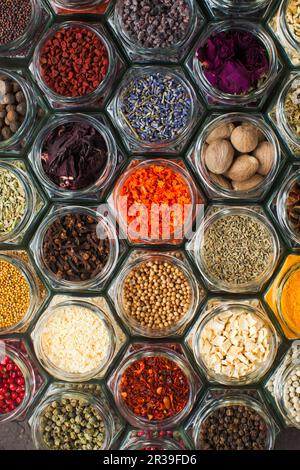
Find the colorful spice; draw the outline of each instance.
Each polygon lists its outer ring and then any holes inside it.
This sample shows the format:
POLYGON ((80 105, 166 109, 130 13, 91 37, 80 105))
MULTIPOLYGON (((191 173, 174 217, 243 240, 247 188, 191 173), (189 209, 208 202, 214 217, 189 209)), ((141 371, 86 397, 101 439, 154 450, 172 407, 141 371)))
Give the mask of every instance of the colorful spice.
POLYGON ((45 356, 56 368, 67 373, 74 374, 85 374, 96 369, 100 369, 108 358, 111 344, 109 332, 105 323, 94 311, 80 305, 70 305, 68 306, 58 306, 44 324, 40 333, 40 337, 41 347, 45 356))
POLYGON ((52 450, 101 450, 105 441, 106 432, 104 421, 98 410, 84 399, 75 398, 64 398, 54 401, 45 407, 40 419, 40 430, 44 444, 48 448, 52 450))
POLYGON ((1 74, 0 79, 0 141, 5 141, 11 138, 20 128, 26 116, 27 110, 27 103, 25 95, 19 84, 6 75, 1 74))
POLYGON ((290 416, 293 422, 299 427, 300 425, 300 368, 299 364, 294 366, 291 372, 288 376, 285 384, 284 385, 283 397, 284 401, 284 405, 290 416))
POLYGON ((32 4, 31 0, 0 0, 0 45, 5 45, 10 43, 16 40, 22 36, 25 32, 31 21, 33 21, 32 16, 32 4))
POLYGON ((180 268, 169 262, 156 260, 141 263, 130 272, 125 279, 122 292, 123 304, 126 314, 140 324, 141 326, 151 330, 164 330, 176 325, 179 321, 187 312, 191 303, 191 290, 190 283, 186 276, 180 268))
POLYGON ((11 171, 0 167, 0 238, 12 232, 19 226, 23 219, 26 210, 27 202, 26 196, 23 185, 18 177, 11 171))
POLYGON ((292 229, 295 231, 297 235, 300 235, 300 180, 297 180, 292 186, 287 195, 286 208, 287 217, 292 229))
POLYGON ((247 376, 260 368, 270 358, 271 352, 272 332, 265 322, 257 315, 246 310, 241 309, 240 311, 225 311, 214 316, 208 322, 201 331, 199 339, 199 349, 201 358, 208 369, 219 375, 236 380, 240 379, 247 376))
POLYGON ((184 215, 185 205, 191 204, 192 200, 188 186, 181 175, 170 167, 160 164, 158 160, 158 164, 144 165, 137 166, 136 170, 126 179, 120 193, 121 213, 127 217, 128 225, 135 223, 137 219, 137 215, 131 215, 132 211, 135 207, 140 208, 141 222, 135 227, 136 237, 157 239, 168 238, 168 232, 171 235, 182 227, 184 220, 184 215))
POLYGON ((11 412, 20 406, 24 399, 25 391, 25 380, 23 374, 20 369, 12 359, 7 356, 3 356, 5 357, 0 358, 0 415, 6 414, 11 412))
POLYGON ((105 267, 107 263, 109 255, 109 242, 108 238, 99 238, 97 234, 97 228, 99 221, 96 217, 82 213, 71 213, 57 218, 50 226, 46 232, 42 244, 43 256, 46 266, 55 276, 58 279, 74 282, 86 281, 95 278, 105 267))
POLYGON ((31 296, 29 284, 20 270, 12 264, 0 258, 0 328, 8 328, 20 322, 23 318, 29 309, 31 296))
POLYGON ((253 409, 247 406, 241 405, 233 405, 229 406, 223 406, 211 412, 202 425, 200 431, 199 440, 196 447, 201 450, 266 450, 268 429, 267 425, 263 418, 253 409))
POLYGON ((285 116, 290 127, 292 131, 296 137, 300 138, 300 79, 295 79, 292 83, 288 92, 285 100, 284 107, 285 116))
POLYGON ((105 168, 108 157, 108 151, 106 143, 102 135, 92 126, 88 124, 77 122, 69 122, 55 128, 46 138, 43 144, 41 158, 44 171, 48 178, 59 188, 74 191, 87 188, 96 182, 101 176, 105 168))
POLYGON ((191 116, 192 106, 191 96, 187 87, 179 78, 167 72, 162 73, 158 72, 136 78, 132 78, 122 92, 120 106, 124 121, 136 139, 141 140, 147 143, 164 142, 178 138, 187 127, 191 116))
POLYGON ((288 3, 286 13, 286 20, 290 31, 295 40, 295 41, 300 42, 300 1, 298 0, 290 0, 288 3))
POLYGON ((39 61, 42 73, 42 77, 49 88, 59 95, 70 97, 84 96, 94 91, 99 86, 106 76, 109 64, 108 53, 106 47, 94 31, 85 27, 72 26, 61 28, 48 39, 43 46, 39 61))
POLYGON ((189 4, 184 0, 124 0, 119 0, 116 7, 120 12, 122 24, 129 38, 145 48, 167 48, 180 42, 185 38, 190 21, 191 15, 189 4))
POLYGON ((205 147, 203 149, 202 155, 206 168, 209 172, 212 181, 223 188, 235 191, 247 191, 256 187, 264 182, 265 178, 271 171, 273 167, 275 159, 275 152, 274 145, 266 139, 265 135, 260 131, 259 127, 246 121, 244 122, 231 122, 219 125, 212 131, 208 134, 205 147))
POLYGON ((282 290, 280 302, 281 310, 283 317, 289 327, 296 333, 300 333, 300 269, 296 269, 289 275, 284 285, 282 290))
POLYGON ((225 93, 235 95, 240 95, 248 93, 253 90, 257 89, 266 78, 269 71, 269 60, 265 46, 252 33, 239 30, 231 30, 215 34, 209 37, 204 45, 197 50, 196 57, 200 61, 203 72, 206 78, 212 86, 225 93))
POLYGON ((220 281, 230 285, 240 285, 255 281, 265 274, 270 266, 273 255, 273 239, 269 229, 259 221, 252 216, 235 214, 237 215, 224 215, 220 219, 215 221, 205 232, 201 255, 209 273, 220 281))
POLYGON ((134 361, 125 371, 121 379, 120 386, 120 394, 122 399, 129 409, 136 415, 151 421, 161 421, 170 417, 175 416, 183 410, 188 403, 190 388, 187 377, 182 370, 174 361, 162 356, 150 356, 134 361))

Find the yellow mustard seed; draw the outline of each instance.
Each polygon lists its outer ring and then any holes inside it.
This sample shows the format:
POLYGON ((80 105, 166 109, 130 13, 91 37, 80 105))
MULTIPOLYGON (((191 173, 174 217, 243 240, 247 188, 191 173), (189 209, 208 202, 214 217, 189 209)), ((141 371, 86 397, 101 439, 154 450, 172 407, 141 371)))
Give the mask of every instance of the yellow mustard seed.
POLYGON ((8 328, 20 322, 27 312, 30 304, 30 288, 28 283, 21 271, 12 264, 4 260, 0 260, 0 328, 8 328))

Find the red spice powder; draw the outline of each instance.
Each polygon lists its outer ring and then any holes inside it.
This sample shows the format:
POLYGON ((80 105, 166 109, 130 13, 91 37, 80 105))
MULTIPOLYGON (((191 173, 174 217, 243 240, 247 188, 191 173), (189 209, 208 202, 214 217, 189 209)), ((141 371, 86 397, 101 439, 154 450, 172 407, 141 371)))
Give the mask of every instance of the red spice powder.
POLYGON ((163 356, 153 356, 137 360, 130 365, 125 371, 120 382, 120 391, 122 399, 133 413, 148 420, 161 421, 165 419, 176 415, 184 409, 188 401, 190 389, 187 377, 176 363, 163 356))
POLYGON ((107 73, 109 64, 108 53, 106 47, 94 32, 86 28, 78 27, 71 27, 61 29, 45 42, 41 52, 40 61, 42 76, 46 84, 56 93, 63 96, 74 97, 87 95, 95 90, 104 79, 107 73))
MULTIPOLYGON (((121 196, 127 196, 127 201, 120 201, 120 208, 122 215, 127 209, 127 221, 129 225, 136 220, 137 216, 130 214, 130 208, 135 204, 142 204, 146 209, 148 216, 148 224, 147 237, 162 238, 164 230, 164 221, 168 219, 167 214, 169 208, 176 204, 179 210, 170 211, 170 234, 172 234, 184 224, 184 206, 192 203, 190 192, 188 187, 182 176, 170 168, 159 164, 153 164, 136 170, 125 182, 121 190, 121 196), (155 227, 151 215, 151 207, 153 215, 157 213, 152 209, 155 204, 159 206, 161 210, 156 220, 160 221, 155 227)), ((136 226, 136 231, 142 231, 140 226, 136 226)), ((145 233, 140 233, 141 237, 145 233)), ((141 218, 143 219, 142 213, 141 218)))

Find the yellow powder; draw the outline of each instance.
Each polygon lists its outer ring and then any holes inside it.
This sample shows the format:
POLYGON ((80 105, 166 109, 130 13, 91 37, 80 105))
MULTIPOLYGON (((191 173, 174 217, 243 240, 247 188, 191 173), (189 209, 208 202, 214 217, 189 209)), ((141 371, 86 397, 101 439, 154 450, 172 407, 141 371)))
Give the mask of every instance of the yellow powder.
POLYGON ((282 314, 288 326, 295 332, 300 332, 300 268, 290 275, 288 279, 285 283, 284 287, 282 291, 281 302, 281 308, 282 314))

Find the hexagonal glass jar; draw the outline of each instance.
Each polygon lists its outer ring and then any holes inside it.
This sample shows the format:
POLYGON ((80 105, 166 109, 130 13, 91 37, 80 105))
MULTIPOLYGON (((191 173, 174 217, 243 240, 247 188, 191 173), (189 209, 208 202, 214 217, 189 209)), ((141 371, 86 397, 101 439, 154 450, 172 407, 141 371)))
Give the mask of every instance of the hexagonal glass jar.
MULTIPOLYGON (((5 80, 15 84, 19 92, 22 93, 25 98, 26 106, 25 116, 23 121, 16 131, 11 131, 10 127, 8 127, 9 121, 2 123, 8 119, 8 106, 20 106, 16 100, 16 93, 9 91, 12 85, 8 85, 8 92, 2 91, 0 95, 1 117, 1 129, 0 152, 6 156, 10 154, 14 155, 23 152, 25 148, 29 143, 34 132, 36 126, 40 125, 39 121, 40 121, 45 112, 39 96, 31 83, 29 78, 24 70, 13 70, 1 69, 0 74, 5 80), (7 137, 3 135, 4 128, 8 132, 7 137)), ((14 124, 12 121, 10 125, 14 124)))
POLYGON ((204 19, 197 4, 192 0, 186 0, 186 4, 189 10, 190 18, 184 37, 180 41, 173 45, 165 48, 161 47, 152 48, 144 47, 127 33, 122 20, 122 5, 123 1, 119 0, 115 5, 114 9, 110 15, 109 20, 110 25, 117 38, 125 50, 127 55, 132 62, 146 63, 165 62, 163 63, 173 62, 177 62, 183 59, 196 35, 198 34, 200 29, 204 22, 204 19))
POLYGON ((64 206, 57 205, 52 207, 48 214, 43 220, 37 230, 30 244, 30 248, 36 264, 41 273, 47 280, 53 289, 62 289, 70 291, 97 291, 101 289, 112 273, 118 261, 120 253, 120 246, 114 222, 109 215, 103 216, 96 208, 76 205, 64 206), (103 269, 87 280, 77 281, 70 281, 56 274, 50 268, 45 259, 43 247, 45 235, 50 227, 58 220, 69 215, 75 217, 77 213, 86 216, 90 216, 98 221, 96 234, 100 241, 103 237, 108 239, 109 249, 108 257, 103 269))
MULTIPOLYGON (((207 419, 224 407, 231 407, 240 406, 251 410, 259 415, 264 422, 266 427, 266 435, 265 450, 272 450, 275 443, 276 436, 279 430, 273 418, 270 414, 260 394, 255 389, 251 390, 219 389, 210 389, 202 399, 199 406, 190 418, 185 428, 191 439, 193 444, 193 448, 201 450, 218 450, 218 448, 212 448, 205 445, 201 445, 200 440, 202 427, 207 419)), ((234 448, 226 448, 225 444, 223 444, 223 450, 229 450, 234 448)))
POLYGON ((126 420, 135 428, 147 430, 163 430, 172 429, 180 424, 189 414, 194 404, 201 387, 201 382, 190 363, 183 348, 179 344, 165 343, 133 343, 128 348, 123 358, 116 369, 112 374, 108 382, 108 385, 113 394, 117 408, 126 420), (172 416, 159 420, 153 419, 153 416, 144 417, 133 412, 123 399, 120 386, 123 375, 128 368, 137 361, 143 362, 146 358, 155 358, 153 357, 163 358, 169 361, 186 376, 189 385, 188 396, 186 402, 181 410, 172 416))
MULTIPOLYGON (((274 14, 269 22, 269 26, 274 35, 279 41, 281 48, 284 52, 287 58, 292 66, 300 66, 300 36, 298 41, 296 35, 294 35, 289 26, 288 17, 287 17, 290 0, 281 0, 274 14)), ((298 21, 299 23, 299 16, 298 21)))
POLYGON ((41 130, 38 134, 33 144, 29 157, 33 169, 42 187, 53 200, 93 200, 98 201, 104 198, 112 181, 116 176, 125 158, 118 146, 115 138, 107 119, 104 115, 90 115, 78 113, 74 114, 65 113, 63 114, 57 114, 53 115, 45 126, 41 130), (93 184, 81 189, 72 190, 65 187, 61 187, 52 181, 45 172, 42 164, 43 148, 45 140, 59 127, 72 123, 89 125, 95 129, 103 138, 105 142, 107 150, 107 161, 98 178, 93 184))
MULTIPOLYGON (((276 266, 280 252, 280 243, 275 229, 259 206, 237 206, 213 205, 206 213, 204 219, 191 241, 187 243, 186 248, 188 252, 193 259, 211 291, 221 291, 237 293, 252 292, 257 292, 261 290, 263 285, 269 280, 276 266), (266 261, 264 270, 252 278, 247 279, 243 282, 226 281, 212 272, 208 266, 203 253, 203 247, 206 239, 205 235, 211 233, 211 229, 214 225, 226 220, 229 217, 246 218, 262 228, 268 236, 272 252, 266 261)), ((230 248, 237 250, 233 254, 236 263, 240 263, 243 258, 243 254, 238 252, 238 246, 233 238, 230 248)), ((224 233, 222 232, 217 239, 219 244, 214 247, 215 250, 220 250, 224 245, 223 237, 224 233)), ((234 275, 231 271, 230 276, 234 275)), ((237 272, 236 276, 240 275, 237 272)))
POLYGON ((98 109, 103 107, 108 96, 112 91, 116 78, 123 68, 123 62, 106 31, 101 24, 86 23, 78 21, 68 21, 53 25, 42 38, 36 48, 33 57, 30 67, 32 73, 38 86, 46 97, 52 107, 56 109, 62 108, 75 109, 80 109, 83 107, 96 108, 98 109), (44 79, 40 63, 40 58, 45 43, 57 33, 61 30, 67 30, 74 27, 78 27, 90 31, 97 36, 98 40, 103 44, 107 52, 108 58, 108 70, 103 80, 99 83, 98 87, 91 92, 81 96, 67 96, 61 95, 56 92, 48 85, 44 79))
POLYGON ((238 107, 242 107, 261 108, 265 101, 275 80, 279 68, 276 47, 273 41, 262 27, 256 23, 244 20, 227 20, 209 24, 201 34, 199 40, 187 60, 186 64, 192 77, 199 87, 203 97, 209 107, 217 107, 224 108, 225 106, 238 107), (230 31, 230 30, 248 33, 257 38, 265 47, 269 62, 269 71, 267 76, 257 88, 241 94, 234 94, 226 93, 213 86, 205 76, 199 60, 196 54, 198 49, 205 44, 212 35, 230 31))
POLYGON ((113 361, 126 341, 126 336, 115 320, 112 311, 104 297, 99 296, 91 297, 81 297, 62 295, 55 295, 46 310, 44 311, 32 330, 31 335, 36 356, 43 368, 52 376, 59 380, 70 382, 85 382, 94 379, 102 379, 113 361), (53 363, 47 354, 43 345, 42 337, 47 321, 62 309, 72 309, 73 307, 81 309, 87 310, 96 315, 102 321, 109 336, 109 343, 106 355, 102 362, 95 368, 84 373, 75 373, 67 372, 53 363))
POLYGON ((31 5, 31 17, 21 36, 5 44, 0 45, 0 57, 11 58, 26 58, 30 56, 39 38, 47 27, 50 21, 51 16, 48 10, 40 0, 29 0, 31 5))
POLYGON ((54 0, 50 0, 50 3, 56 14, 60 15, 81 14, 105 14, 110 6, 111 0, 54 0))
POLYGON ((270 401, 271 405, 275 407, 281 418, 281 419, 286 426, 291 426, 300 429, 300 422, 299 393, 294 389, 295 397, 295 406, 288 400, 287 394, 290 383, 289 380, 295 373, 299 381, 300 376, 300 370, 299 366, 300 362, 300 341, 293 341, 278 365, 268 380, 265 384, 265 389, 267 397, 270 401))
POLYGON ((184 239, 190 235, 194 219, 204 206, 205 201, 202 195, 196 186, 184 163, 180 160, 158 159, 146 159, 138 158, 132 160, 117 182, 111 194, 108 199, 108 204, 115 218, 118 222, 123 232, 122 236, 128 239, 130 243, 135 244, 155 245, 159 244, 178 245, 182 243, 184 239), (122 194, 124 185, 134 176, 136 172, 143 172, 157 166, 164 169, 164 172, 171 174, 177 178, 185 187, 190 203, 176 203, 168 207, 170 208, 167 212, 165 206, 169 203, 151 202, 151 209, 144 203, 136 202, 128 206, 128 196, 122 194))
POLYGON ((29 296, 30 296, 28 308, 24 315, 18 322, 5 327, 0 327, 0 336, 15 333, 21 333, 27 330, 37 313, 49 296, 49 292, 37 275, 35 268, 30 259, 26 251, 16 250, 11 250, 7 251, 0 251, 0 260, 15 267, 23 278, 24 278, 28 285, 29 289, 29 296))
POLYGON ((26 417, 27 412, 33 401, 44 385, 45 379, 36 364, 33 356, 27 345, 23 340, 12 338, 0 339, 0 364, 2 365, 6 358, 9 358, 19 369, 22 375, 24 382, 24 395, 23 399, 19 405, 9 412, 2 414, 0 412, 0 424, 17 420, 17 421, 22 420, 26 417))
POLYGON ((258 20, 261 16, 261 18, 267 15, 272 0, 242 0, 238 2, 235 0, 207 0, 207 6, 214 17, 219 18, 225 17, 231 15, 239 17, 250 17, 258 20))
MULTIPOLYGON (((21 160, 14 160, 2 159, 0 162, 0 179, 2 174, 11 175, 13 179, 13 182, 18 182, 21 193, 24 195, 24 212, 20 218, 17 213, 13 214, 5 213, 3 209, 1 216, 0 244, 3 246, 8 245, 14 245, 21 242, 36 219, 43 207, 45 202, 38 188, 33 181, 24 162, 21 160), (10 222, 11 229, 8 230, 4 229, 6 220, 10 222)), ((6 198, 10 197, 9 188, 4 179, 0 184, 0 193, 4 207, 6 198)), ((12 194, 17 194, 18 188, 12 188, 13 192, 12 194)))
MULTIPOLYGON (((128 151, 135 154, 152 152, 151 153, 177 154, 181 152, 192 132, 195 126, 204 112, 204 108, 200 104, 192 85, 183 72, 181 68, 177 67, 155 66, 132 66, 125 74, 113 98, 109 103, 107 109, 121 136, 128 151), (151 140, 147 140, 147 136, 144 138, 136 132, 134 128, 123 113, 122 108, 125 97, 131 93, 130 88, 137 80, 141 81, 145 78, 152 77, 158 74, 170 80, 175 81, 189 98, 190 108, 186 121, 186 125, 182 126, 180 132, 176 131, 173 137, 151 140)), ((140 121, 145 120, 145 129, 149 127, 149 116, 140 113, 138 117, 140 121)), ((158 93, 158 88, 154 86, 150 96, 154 98, 158 93)))
MULTIPOLYGON (((293 318, 293 312, 291 312, 292 317, 290 318, 286 315, 283 307, 281 304, 283 290, 287 282, 293 274, 299 271, 300 267, 300 255, 296 254, 289 254, 284 260, 277 275, 273 280, 265 294, 265 300, 274 313, 287 339, 296 339, 300 338, 300 324, 298 325, 296 320, 299 317, 293 318), (291 319, 295 318, 292 322, 291 319)), ((291 298, 289 294, 285 297, 293 299, 293 293, 291 298)), ((290 308, 290 304, 285 306, 290 308)))
POLYGON ((120 450, 146 450, 150 451, 157 450, 163 451, 164 450, 168 450, 170 451, 188 449, 186 439, 182 432, 178 430, 166 431, 155 431, 149 430, 145 431, 141 430, 132 430, 128 432, 128 433, 122 443, 121 442, 120 450))
MULTIPOLYGON (((196 278, 184 253, 180 251, 172 252, 163 252, 140 250, 133 250, 120 269, 113 281, 109 289, 109 295, 115 304, 116 310, 123 324, 127 326, 133 335, 155 338, 178 336, 182 334, 192 320, 195 314, 199 304, 203 300, 204 294, 204 290, 196 278), (147 263, 165 264, 172 265, 177 269, 181 271, 189 283, 191 296, 188 308, 181 318, 173 324, 162 328, 152 326, 151 328, 132 316, 126 309, 124 302, 124 285, 130 274, 136 270, 144 267, 147 263)), ((142 293, 136 292, 136 297, 139 298, 142 293)), ((146 303, 141 301, 141 309, 146 303)), ((135 292, 131 295, 135 296, 135 292)))
MULTIPOLYGON (((230 199, 253 200, 259 200, 266 194, 275 178, 280 165, 281 155, 281 149, 276 135, 272 129, 260 115, 251 115, 244 113, 230 113, 220 115, 212 114, 205 122, 195 142, 190 149, 187 157, 193 168, 210 197, 216 200, 230 199), (237 123, 248 124, 256 127, 259 133, 265 137, 267 141, 271 143, 274 149, 273 164, 267 175, 265 175, 261 181, 253 187, 245 190, 234 190, 231 185, 228 179, 221 175, 210 173, 205 164, 204 154, 207 148, 207 139, 211 133, 222 127, 223 129, 237 123), (220 180, 219 176, 224 178, 220 180)), ((224 133, 218 134, 215 139, 220 138, 228 140, 231 137, 224 133)), ((251 154, 254 152, 247 152, 251 154)))
MULTIPOLYGON (((102 420, 105 430, 105 435, 103 444, 100 450, 111 449, 116 446, 121 432, 123 430, 124 424, 122 420, 112 407, 106 392, 102 386, 96 383, 86 384, 82 384, 74 383, 66 384, 58 382, 53 382, 37 405, 29 421, 31 428, 32 439, 36 448, 40 450, 47 450, 51 449, 45 442, 41 428, 41 420, 45 411, 49 405, 54 402, 66 399, 74 399, 81 400, 94 408, 102 420)), ((70 450, 66 447, 62 447, 58 450, 70 450)), ((87 447, 85 450, 94 450, 87 447)))
POLYGON ((275 127, 279 132, 290 152, 292 157, 300 157, 300 137, 299 114, 300 73, 294 73, 290 74, 283 86, 280 89, 279 95, 276 94, 274 99, 270 105, 268 114, 275 127), (294 129, 289 121, 289 116, 293 118, 294 129))
MULTIPOLYGON (((209 381, 213 383, 218 383, 229 386, 243 386, 260 382, 262 378, 273 365, 277 352, 280 339, 273 325, 258 299, 233 299, 213 298, 209 300, 204 308, 200 317, 189 332, 185 340, 187 345, 190 349, 201 371, 204 372, 209 381), (200 343, 201 337, 206 327, 216 318, 220 319, 222 315, 230 312, 234 315, 243 312, 250 315, 258 321, 263 322, 264 328, 268 330, 269 336, 269 346, 270 350, 267 358, 257 366, 249 373, 238 377, 217 371, 208 364, 200 347, 200 343)), ((220 359, 219 365, 226 361, 227 355, 224 350, 220 359)), ((220 331, 219 337, 224 337, 220 331)))

